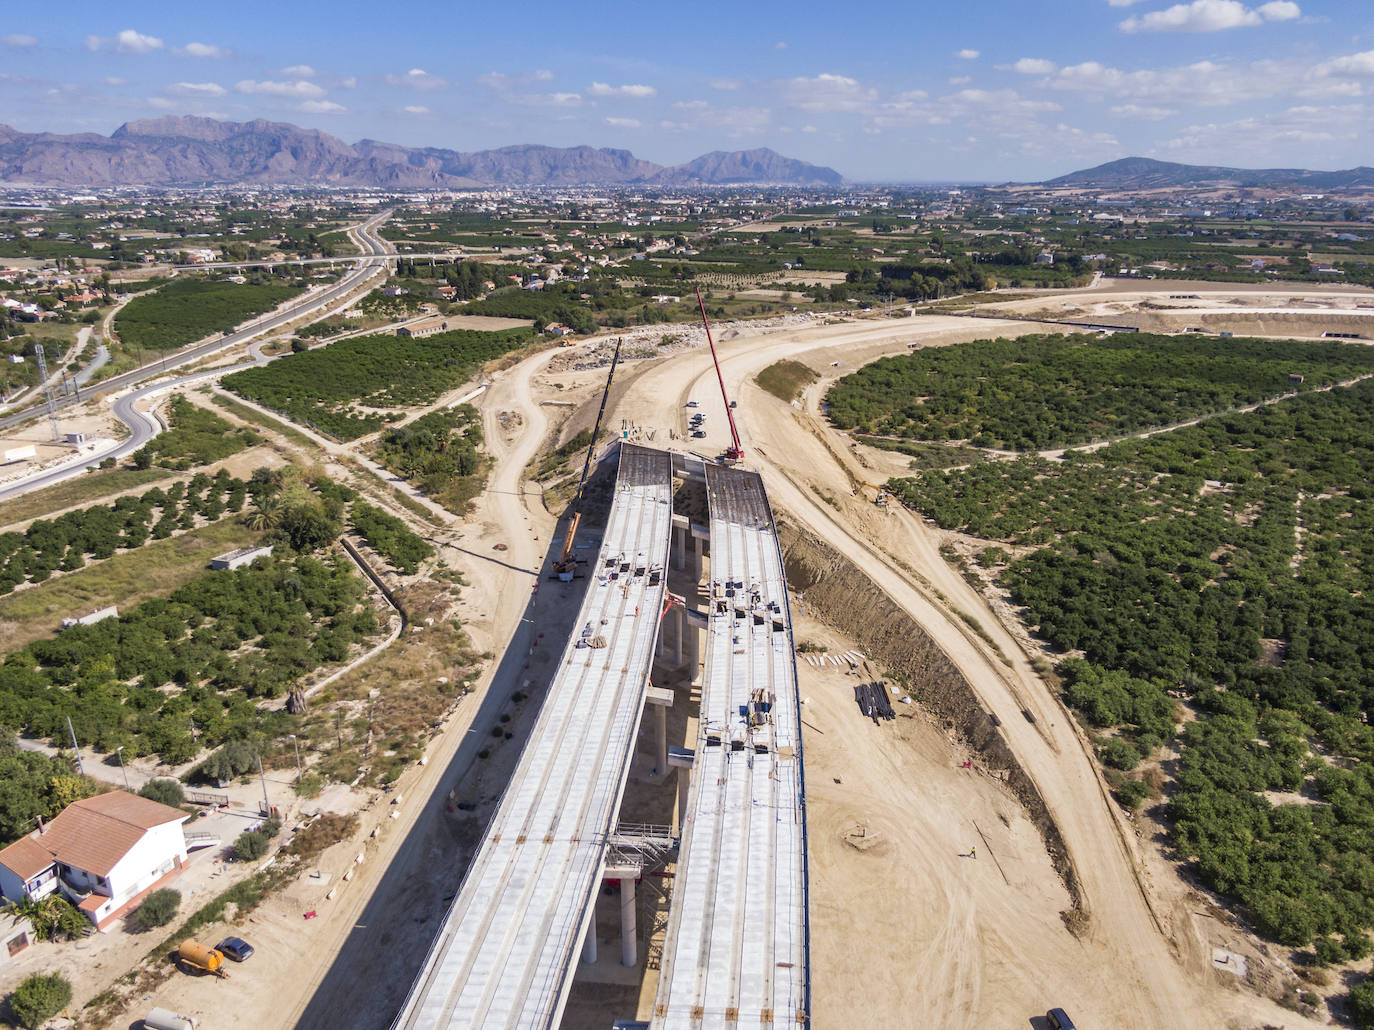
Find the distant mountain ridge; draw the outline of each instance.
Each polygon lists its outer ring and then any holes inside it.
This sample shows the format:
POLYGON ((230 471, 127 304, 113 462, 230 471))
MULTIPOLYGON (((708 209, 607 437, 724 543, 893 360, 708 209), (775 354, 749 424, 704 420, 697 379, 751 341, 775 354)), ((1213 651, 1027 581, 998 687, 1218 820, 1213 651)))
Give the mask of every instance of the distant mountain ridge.
POLYGON ((1317 171, 1301 169, 1244 169, 1219 166, 1202 166, 1160 161, 1141 157, 1128 157, 1089 169, 1077 171, 1038 184, 1044 186, 1072 186, 1127 189, 1180 188, 1227 185, 1247 187, 1276 186, 1302 186, 1317 189, 1333 189, 1351 187, 1374 187, 1374 168, 1364 166, 1340 171, 1317 171))
POLYGON ((244 184, 372 186, 398 188, 457 188, 493 185, 719 185, 742 184, 839 185, 846 181, 836 170, 780 155, 769 149, 710 153, 682 165, 667 167, 637 158, 625 149, 520 145, 467 153, 440 148, 412 148, 366 139, 352 146, 326 132, 260 119, 240 123, 193 116, 171 116, 125 123, 108 137, 97 134, 24 133, 0 124, 0 181, 65 186, 244 184))

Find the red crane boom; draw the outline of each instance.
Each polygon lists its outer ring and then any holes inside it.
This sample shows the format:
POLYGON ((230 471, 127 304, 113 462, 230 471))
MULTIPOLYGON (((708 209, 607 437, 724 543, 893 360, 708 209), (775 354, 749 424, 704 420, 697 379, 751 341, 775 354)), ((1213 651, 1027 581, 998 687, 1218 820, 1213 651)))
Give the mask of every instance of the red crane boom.
POLYGON ((706 311, 699 287, 695 287, 696 293, 703 320, 703 324, 711 351, 730 428, 733 445, 726 450, 725 455, 728 460, 737 461, 742 458, 743 452, 726 387, 711 333, 706 311))

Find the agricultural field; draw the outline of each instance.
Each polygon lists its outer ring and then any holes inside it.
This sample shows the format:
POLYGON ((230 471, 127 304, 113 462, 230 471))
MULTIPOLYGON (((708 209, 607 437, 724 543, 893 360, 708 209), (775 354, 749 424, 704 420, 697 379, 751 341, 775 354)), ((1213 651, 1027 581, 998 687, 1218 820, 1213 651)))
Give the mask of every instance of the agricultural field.
POLYGON ((286 356, 268 365, 239 372, 222 380, 228 389, 345 442, 378 431, 400 416, 400 409, 431 403, 444 393, 468 381, 484 363, 523 345, 532 335, 527 329, 499 332, 454 331, 417 339, 388 335, 365 336, 338 341, 327 346, 286 356))
POLYGON ((147 601, 121 617, 67 630, 54 639, 36 641, 8 655, 0 669, 0 721, 30 735, 52 738, 65 733, 69 715, 80 739, 106 752, 123 745, 133 754, 159 754, 164 762, 179 763, 193 758, 202 749, 257 730, 263 717, 256 700, 278 696, 302 676, 321 665, 344 661, 353 645, 376 636, 378 626, 362 581, 342 557, 273 555, 237 572, 204 572, 163 599, 147 601), (192 718, 198 735, 190 736, 192 718))
POLYGON ((480 414, 473 405, 464 404, 453 408, 432 412, 402 426, 387 430, 376 445, 373 456, 380 464, 413 483, 432 499, 458 514, 465 513, 469 502, 481 491, 485 481, 486 463, 479 450, 483 440, 480 414))
POLYGON ((1236 900, 1261 934, 1290 947, 1313 947, 1319 964, 1364 957, 1374 922, 1374 732, 1366 721, 1374 700, 1374 418, 1374 380, 1300 395, 1248 412, 1227 414, 1148 438, 1120 442, 1091 454, 1069 452, 1062 463, 1031 457, 891 481, 893 493, 944 528, 980 536, 991 545, 984 555, 1032 628, 1058 653, 1067 700, 1099 736, 1101 756, 1120 800, 1132 808, 1159 796, 1172 843, 1212 888, 1236 900), (1014 561, 1000 544, 1030 548, 1014 561))
POLYGON ((101 505, 70 511, 53 519, 35 521, 23 532, 0 533, 0 593, 6 593, 25 583, 41 583, 58 571, 66 573, 83 568, 89 562, 112 558, 117 552, 136 550, 150 540, 161 540, 241 510, 250 489, 259 494, 263 486, 232 478, 222 470, 215 478, 199 473, 188 482, 178 482, 165 490, 156 487, 139 496, 123 496, 109 506, 101 505))
POLYGON ((1117 437, 1374 373, 1374 350, 1360 345, 1233 338, 1206 338, 1122 333, 1100 338, 1081 335, 1041 335, 982 341, 882 359, 840 380, 827 394, 831 423, 872 436, 929 441, 968 441, 979 447, 1020 450, 1052 448, 1117 437))
POLYGON ((114 320, 114 331, 125 347, 141 351, 170 351, 212 335, 227 331, 249 318, 268 312, 304 291, 291 280, 272 280, 259 283, 239 283, 186 276, 179 277, 156 291, 139 295, 121 310, 114 320))
POLYGON ((170 429, 159 434, 132 456, 131 463, 136 470, 153 465, 184 471, 221 460, 261 442, 261 438, 251 430, 233 426, 223 419, 191 402, 180 394, 175 394, 166 408, 170 429))
POLYGON ((350 523, 372 549, 382 556, 396 569, 405 574, 414 575, 421 561, 433 556, 434 548, 415 533, 401 520, 372 505, 360 500, 354 502, 350 510, 350 523))

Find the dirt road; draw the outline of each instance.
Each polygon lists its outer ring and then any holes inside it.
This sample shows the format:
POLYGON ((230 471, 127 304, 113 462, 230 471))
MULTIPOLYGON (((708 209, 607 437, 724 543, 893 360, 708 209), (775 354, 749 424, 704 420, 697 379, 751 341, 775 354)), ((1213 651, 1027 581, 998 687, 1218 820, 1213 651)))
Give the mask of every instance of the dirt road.
MULTIPOLYGON (((750 465, 760 467, 773 502, 861 567, 926 628, 970 681, 984 706, 999 717, 1009 745, 1038 787, 1059 827, 1082 885, 1088 928, 1076 939, 1056 918, 1048 926, 1032 905, 999 907, 994 894, 949 892, 941 875, 961 875, 950 868, 951 827, 962 823, 961 813, 920 794, 901 810, 906 833, 917 833, 931 878, 906 867, 889 871, 919 885, 912 915, 943 927, 910 969, 913 985, 890 1014, 898 1026, 916 1002, 934 1025, 996 1025, 1012 1012, 1029 1013, 1069 999, 1086 1024, 1130 1028, 1250 1026, 1261 1020, 1293 1027, 1305 1021, 1266 1000, 1217 986, 1208 949, 1192 946, 1198 934, 1181 890, 1164 891, 1164 912, 1154 909, 1143 887, 1146 866, 1131 823, 1108 796, 1082 734, 978 595, 938 556, 938 535, 907 511, 881 514, 850 492, 867 472, 820 420, 816 409, 825 381, 807 391, 805 406, 784 404, 752 384, 757 371, 784 357, 804 360, 829 380, 882 354, 1000 334, 1014 336, 1036 327, 933 318, 811 330, 728 342, 721 346, 723 370, 750 465), (999 649, 1004 660, 958 617, 959 610, 974 618, 999 649), (976 911, 996 912, 993 927, 982 927, 976 911), (1185 967, 1170 944, 1177 939, 1191 958, 1185 967)), ((725 414, 708 355, 694 353, 645 369, 633 382, 618 413, 648 427, 685 419, 685 400, 696 399, 709 427, 702 453, 717 454, 729 440, 725 414), (678 397, 676 411, 664 411, 664 397, 678 397)), ((817 938, 816 1012, 827 1004, 827 966, 822 949, 836 944, 817 938)), ((1028 889, 1044 897, 1062 890, 1047 861, 1028 889)), ((1021 849, 1041 850, 1039 839, 1018 842, 1021 849)))

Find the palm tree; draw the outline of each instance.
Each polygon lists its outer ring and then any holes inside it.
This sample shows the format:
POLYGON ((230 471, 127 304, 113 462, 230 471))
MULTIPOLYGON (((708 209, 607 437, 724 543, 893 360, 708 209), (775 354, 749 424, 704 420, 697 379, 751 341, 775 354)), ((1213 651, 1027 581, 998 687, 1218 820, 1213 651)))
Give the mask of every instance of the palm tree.
POLYGON ((245 521, 249 528, 259 532, 274 528, 279 524, 282 513, 280 502, 276 496, 254 498, 253 508, 245 517, 245 521))

